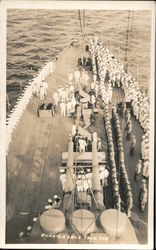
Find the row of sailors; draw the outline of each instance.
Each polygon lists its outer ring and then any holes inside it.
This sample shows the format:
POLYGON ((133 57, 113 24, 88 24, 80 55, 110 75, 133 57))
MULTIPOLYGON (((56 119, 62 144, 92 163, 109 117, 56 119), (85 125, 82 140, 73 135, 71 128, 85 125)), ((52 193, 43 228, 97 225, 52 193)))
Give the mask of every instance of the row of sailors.
POLYGON ((7 143, 8 145, 11 140, 11 136, 12 132, 21 116, 27 105, 29 101, 32 96, 33 95, 31 94, 36 95, 42 100, 44 99, 45 95, 47 95, 47 83, 44 81, 47 76, 51 73, 53 72, 53 68, 54 66, 53 62, 48 62, 40 72, 39 70, 39 73, 37 77, 33 79, 32 84, 31 82, 31 87, 29 87, 25 90, 23 94, 19 99, 20 99, 16 106, 15 105, 15 110, 13 110, 13 112, 10 117, 8 126, 7 127, 7 143))
POLYGON ((65 85, 65 87, 64 87, 60 85, 56 92, 54 92, 53 97, 53 102, 56 107, 57 107, 60 101, 62 100, 63 102, 67 102, 70 97, 71 99, 74 95, 74 93, 75 89, 73 85, 65 85))
MULTIPOLYGON (((72 136, 75 148, 77 152, 83 152, 87 151, 87 147, 89 142, 87 137, 82 136, 79 134, 77 126, 75 124, 73 125, 72 126, 72 136)), ((97 132, 93 132, 92 135, 92 140, 96 142, 97 144, 97 151, 101 151, 102 146, 101 139, 97 137, 97 132)))
MULTIPOLYGON (((99 95, 100 95, 102 99, 103 103, 107 105, 107 104, 111 103, 112 99, 113 90, 112 89, 110 81, 107 87, 105 87, 104 83, 100 81, 100 83, 96 80, 93 79, 93 80, 90 85, 91 94, 92 93, 96 93, 94 94, 96 99, 95 98, 95 102, 99 95)), ((91 101, 92 103, 92 100, 91 101)))
POLYGON ((41 101, 43 101, 47 95, 47 93, 48 85, 46 81, 43 80, 39 83, 41 84, 37 83, 37 79, 34 79, 32 83, 32 92, 33 96, 37 96, 41 101))
POLYGON ((10 143, 11 139, 12 133, 18 122, 24 111, 26 107, 29 102, 32 95, 31 89, 32 88, 28 87, 23 94, 19 99, 16 104, 14 110, 12 110, 10 116, 9 121, 7 127, 7 146, 10 143))
POLYGON ((148 131, 149 129, 149 120, 150 112, 148 99, 145 93, 141 92, 140 88, 137 86, 132 82, 128 83, 125 84, 124 89, 126 95, 124 96, 127 96, 127 101, 131 101, 134 115, 136 119, 137 119, 144 130, 144 131, 148 131))
POLYGON ((56 208, 56 209, 60 208, 62 201, 61 197, 59 197, 59 196, 55 194, 53 197, 53 201, 50 197, 48 200, 48 205, 45 206, 45 210, 48 210, 54 208, 52 209, 56 208))
MULTIPOLYGON (((134 78, 132 78, 131 74, 124 71, 123 67, 112 55, 109 51, 108 49, 103 48, 103 46, 100 46, 95 43, 91 40, 91 44, 90 47, 94 46, 90 50, 94 58, 98 51, 98 60, 100 60, 100 64, 98 66, 98 71, 100 68, 100 73, 102 68, 104 69, 105 75, 108 70, 110 78, 110 79, 114 87, 114 81, 120 88, 120 84, 121 84, 125 94, 125 98, 126 102, 131 102, 132 104, 133 111, 134 115, 146 133, 150 132, 149 131, 150 122, 149 117, 149 102, 147 97, 144 92, 142 92, 134 78), (113 72, 115 72, 116 76, 116 78, 114 78, 113 72), (99 57, 101 54, 101 60, 99 57), (119 71, 118 73, 116 72, 119 71)), ((130 135, 132 128, 132 124, 129 120, 127 123, 127 137, 128 141, 130 139, 130 135)), ((146 156, 144 158, 144 152, 148 154, 149 152, 149 146, 146 142, 146 149, 145 149, 144 145, 142 149, 143 155, 143 160, 146 156)), ((105 79, 101 78, 100 80, 102 81, 105 79)), ((148 135, 148 141, 149 139, 149 133, 148 135)))
POLYGON ((111 170, 111 178, 112 182, 113 194, 114 205, 117 209, 121 210, 121 199, 119 191, 119 185, 117 175, 117 171, 116 167, 115 156, 113 140, 112 131, 111 126, 110 119, 108 111, 108 106, 105 106, 104 109, 104 114, 105 126, 107 138, 108 143, 109 155, 109 159, 111 170))
POLYGON ((123 146, 121 130, 120 125, 119 117, 117 112, 116 107, 113 107, 112 112, 112 118, 114 126, 114 129, 116 137, 117 142, 118 158, 118 162, 120 170, 120 179, 123 187, 125 188, 123 190, 124 198, 123 202, 124 201, 126 205, 127 213, 128 217, 132 216, 131 215, 131 210, 133 205, 133 201, 131 189, 130 184, 128 177, 124 160, 124 150, 123 146))
POLYGON ((47 82, 45 80, 50 73, 53 73, 54 69, 54 63, 51 61, 47 63, 39 72, 36 78, 34 78, 31 85, 32 87, 32 91, 33 95, 35 95, 42 100, 45 98, 43 97, 47 95, 47 82))
MULTIPOLYGON (((132 102, 132 105, 134 114, 138 120, 145 131, 150 129, 149 128, 149 104, 148 99, 144 92, 141 91, 138 84, 134 78, 133 79, 130 73, 126 73, 123 67, 117 60, 109 51, 109 50, 98 44, 90 38, 90 46, 89 44, 91 55, 92 53, 92 57, 97 57, 98 65, 98 71, 100 72, 104 69, 104 72, 108 71, 110 79, 113 85, 114 86, 115 86, 114 82, 116 83, 118 87, 122 86, 123 90, 124 90, 126 102, 132 102)), ((104 82, 104 80, 100 73, 100 80, 104 82)), ((94 73, 97 74, 97 72, 94 73)))
POLYGON ((59 106, 60 106, 61 113, 61 117, 69 117, 71 113, 75 113, 75 110, 77 102, 74 93, 75 89, 73 85, 66 85, 65 87, 61 86, 58 88, 56 92, 54 92, 53 97, 53 102, 55 109, 59 106))
MULTIPOLYGON (((108 70, 109 74, 112 83, 115 87, 115 83, 119 88, 122 84, 122 87, 125 93, 125 98, 127 102, 131 101, 132 102, 133 112, 136 118, 140 123, 146 134, 149 130, 149 105, 148 100, 146 96, 140 89, 137 82, 133 78, 132 80, 131 74, 128 74, 124 72, 123 66, 120 65, 114 57, 110 54, 108 49, 105 49, 101 46, 96 46, 97 42, 97 39, 94 44, 92 40, 91 39, 91 43, 90 47, 93 47, 89 50, 92 52, 93 57, 98 56, 101 54, 101 58, 97 58, 97 62, 99 60, 98 64, 99 74, 99 75, 103 81, 108 70), (98 49, 97 47, 100 47, 101 51, 99 54, 100 50, 99 50, 97 56, 96 52, 98 49), (101 73, 103 67, 103 76, 101 73)), ((141 152, 144 160, 144 158, 146 159, 145 164, 144 171, 145 169, 144 174, 145 176, 148 168, 147 166, 149 161, 148 162, 147 156, 149 153, 149 148, 148 144, 149 140, 149 135, 148 133, 148 138, 146 142, 143 139, 143 144, 141 152), (145 149, 145 145, 146 143, 146 147, 145 149)), ((130 121, 127 122, 127 127, 128 131, 127 133, 128 139, 129 139, 132 127, 132 125, 130 121)))
POLYGON ((68 102, 66 102, 62 100, 61 99, 60 103, 61 117, 70 117, 71 113, 75 114, 73 113, 75 113, 76 101, 74 95, 69 99, 66 101, 68 102))
POLYGON ((77 68, 76 71, 72 73, 73 72, 69 72, 68 75, 68 84, 72 85, 74 80, 75 80, 76 87, 79 87, 80 83, 81 84, 84 86, 88 86, 88 82, 89 78, 87 71, 86 72, 84 68, 82 71, 79 71, 77 68))
MULTIPOLYGON (((145 132, 147 133, 143 134, 142 138, 141 147, 141 151, 142 159, 143 161, 147 161, 149 158, 149 132, 145 132)), ((123 107, 124 111, 123 113, 125 114, 126 121, 127 137, 130 138, 130 136, 132 129, 131 115, 130 110, 127 110, 127 109, 123 107)), ((131 149, 133 150, 136 144, 136 139, 134 135, 132 137, 132 144, 131 149)))
POLYGON ((103 103, 107 105, 112 102, 112 96, 113 92, 110 82, 109 82, 107 87, 105 87, 103 82, 100 81, 101 96, 102 98, 103 103))
MULTIPOLYGON (((73 174, 74 181, 78 192, 85 192, 92 188, 92 173, 90 169, 87 169, 85 174, 84 170, 80 171, 79 172, 76 176, 76 174, 73 174)), ((107 181, 109 174, 109 172, 105 166, 100 165, 99 168, 99 174, 100 182, 103 187, 108 185, 108 181, 107 181)), ((60 179, 62 186, 62 190, 65 191, 66 181, 66 174, 64 169, 60 169, 60 179)))
MULTIPOLYGON (((131 189, 126 170, 124 162, 124 156, 123 147, 121 143, 121 133, 119 125, 119 118, 114 108, 113 113, 113 114, 114 119, 116 115, 115 123, 116 121, 116 123, 115 131, 117 132, 118 144, 118 148, 119 162, 121 175, 121 181, 124 187, 125 192, 125 198, 127 195, 126 202, 128 208, 129 206, 129 212, 128 210, 129 217, 131 213, 130 208, 132 208, 133 202, 132 198, 132 194, 131 189)), ((142 168, 142 176, 145 178, 148 178, 149 172, 149 160, 146 160, 142 162, 141 160, 138 160, 138 164, 137 164, 134 176, 134 178, 137 182, 142 168)), ((146 180, 144 179, 142 181, 142 185, 140 189, 139 196, 139 207, 143 213, 142 204, 144 204, 144 207, 147 201, 147 193, 146 180)))

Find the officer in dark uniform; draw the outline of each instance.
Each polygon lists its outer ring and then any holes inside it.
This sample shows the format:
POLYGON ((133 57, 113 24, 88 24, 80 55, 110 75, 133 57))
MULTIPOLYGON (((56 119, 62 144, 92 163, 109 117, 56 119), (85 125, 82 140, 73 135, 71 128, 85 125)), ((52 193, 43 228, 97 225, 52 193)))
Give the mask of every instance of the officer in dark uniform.
POLYGON ((132 129, 132 122, 130 120, 127 125, 127 138, 126 136, 127 140, 130 140, 130 137, 132 129))

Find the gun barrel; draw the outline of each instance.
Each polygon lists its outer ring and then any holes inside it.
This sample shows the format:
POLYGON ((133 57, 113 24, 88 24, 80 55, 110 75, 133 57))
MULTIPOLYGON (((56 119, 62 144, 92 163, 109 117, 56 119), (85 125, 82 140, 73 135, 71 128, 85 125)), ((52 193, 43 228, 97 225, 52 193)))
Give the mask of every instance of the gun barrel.
POLYGON ((68 157, 67 164, 66 179, 65 189, 65 193, 68 192, 72 192, 72 189, 73 191, 75 185, 74 181, 73 168, 73 145, 72 138, 71 135, 69 140, 68 147, 68 157))

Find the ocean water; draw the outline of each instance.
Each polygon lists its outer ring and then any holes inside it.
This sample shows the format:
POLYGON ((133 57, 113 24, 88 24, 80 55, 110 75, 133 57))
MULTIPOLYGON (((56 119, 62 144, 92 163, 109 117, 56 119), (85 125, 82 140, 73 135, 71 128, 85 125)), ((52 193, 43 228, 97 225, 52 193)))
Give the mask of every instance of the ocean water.
MULTIPOLYGON (((46 61, 54 59, 72 40, 81 39, 80 24, 78 12, 77 10, 34 10, 10 9, 7 13, 7 92, 12 109, 15 104, 17 99, 21 95, 20 87, 20 83, 24 86, 28 85, 28 80, 33 78, 33 77, 46 61)), ((151 11, 109 11, 85 10, 85 31, 86 35, 96 35, 105 46, 111 49, 115 56, 125 65, 126 61, 128 61, 128 71, 132 73, 133 76, 137 78, 140 85, 143 89, 147 90, 150 83, 150 61, 151 39, 151 11), (127 30, 129 30, 129 37, 127 41, 127 30)))

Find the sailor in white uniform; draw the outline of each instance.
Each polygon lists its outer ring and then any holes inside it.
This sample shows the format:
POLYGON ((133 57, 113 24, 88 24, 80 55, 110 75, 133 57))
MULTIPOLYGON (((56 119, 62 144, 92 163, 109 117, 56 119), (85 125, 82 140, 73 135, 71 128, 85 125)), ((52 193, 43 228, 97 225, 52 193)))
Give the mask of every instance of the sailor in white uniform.
POLYGON ((46 81, 43 81, 42 83, 44 91, 44 96, 47 96, 47 93, 48 85, 46 81))
POLYGON ((72 105, 71 107, 71 102, 69 98, 67 104, 66 102, 67 113, 67 117, 71 116, 70 115, 71 109, 72 105))
POLYGON ((92 92, 95 88, 95 82, 91 82, 90 87, 90 88, 92 92))
POLYGON ((60 103, 61 113, 61 117, 65 117, 66 115, 66 106, 65 101, 64 103, 62 99, 60 103))
POLYGON ((93 106, 94 109, 96 101, 96 100, 94 95, 91 95, 91 102, 93 106))
POLYGON ((83 192, 82 178, 81 175, 78 175, 78 177, 76 181, 77 189, 78 192, 83 192))
POLYGON ((49 69, 50 73, 53 73, 54 68, 54 64, 51 60, 51 62, 49 62, 49 69))
POLYGON ((93 82, 95 83, 97 80, 97 75, 95 74, 93 74, 93 82))
POLYGON ((83 139, 79 139, 79 151, 81 152, 85 152, 85 149, 87 145, 85 140, 83 139))
POLYGON ((62 190, 65 191, 66 177, 66 175, 63 169, 61 172, 60 179, 62 186, 62 190))
POLYGON ((93 132, 92 136, 93 138, 93 142, 94 140, 97 144, 98 137, 97 139, 97 133, 95 132, 93 132))
POLYGON ((98 138, 97 146, 97 150, 100 151, 101 151, 102 145, 101 144, 101 140, 102 139, 98 138))
POLYGON ((68 74, 68 84, 71 85, 72 84, 73 76, 73 75, 70 71, 68 74))
POLYGON ((134 176, 135 181, 138 181, 139 174, 141 173, 142 163, 143 162, 139 159, 137 164, 134 176))
POLYGON ((53 95, 54 105, 55 106, 57 107, 58 105, 59 97, 57 92, 56 91, 53 95))
POLYGON ((32 85, 32 93, 35 97, 37 90, 36 92, 37 88, 36 80, 35 78, 32 82, 31 87, 32 85))
POLYGON ((95 87, 95 95, 97 99, 98 97, 98 91, 99 87, 98 82, 96 82, 95 87))
POLYGON ((76 102, 75 96, 73 95, 71 99, 71 108, 73 111, 74 112, 75 112, 76 102))
POLYGON ((145 160, 143 163, 143 174, 142 172, 143 177, 148 178, 149 174, 149 160, 145 160))
POLYGON ((76 134, 76 125, 74 125, 76 124, 72 125, 72 136, 73 138, 76 134))
POLYGON ((80 72, 77 68, 76 71, 74 73, 75 82, 77 86, 80 84, 80 72))
POLYGON ((44 99, 44 89, 42 84, 40 87, 40 100, 43 101, 44 99))

